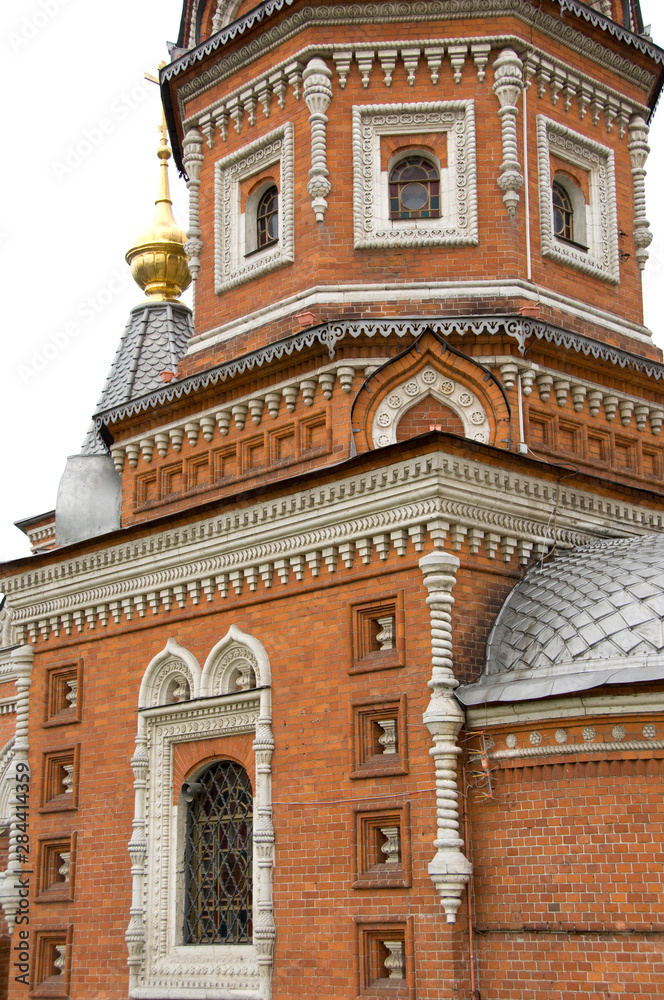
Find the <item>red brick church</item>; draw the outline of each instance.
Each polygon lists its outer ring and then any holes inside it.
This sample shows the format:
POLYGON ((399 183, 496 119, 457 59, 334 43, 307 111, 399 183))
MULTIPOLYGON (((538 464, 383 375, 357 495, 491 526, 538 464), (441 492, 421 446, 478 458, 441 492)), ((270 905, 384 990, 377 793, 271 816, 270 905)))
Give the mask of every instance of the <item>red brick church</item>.
POLYGON ((155 218, 126 254, 140 289, 80 454, 67 459, 54 511, 21 522, 34 554, 0 567, 0 826, 6 858, 0 878, 0 998, 70 998, 74 1000, 625 1000, 664 991, 662 887, 664 716, 664 365, 642 316, 641 277, 651 239, 644 188, 650 122, 664 78, 664 55, 645 31, 637 0, 413 0, 358 3, 288 0, 185 0, 179 39, 160 75, 164 117, 155 218), (180 229, 172 214, 167 174, 171 155, 189 188, 189 229, 180 229), (193 282, 194 312, 178 299, 193 282))

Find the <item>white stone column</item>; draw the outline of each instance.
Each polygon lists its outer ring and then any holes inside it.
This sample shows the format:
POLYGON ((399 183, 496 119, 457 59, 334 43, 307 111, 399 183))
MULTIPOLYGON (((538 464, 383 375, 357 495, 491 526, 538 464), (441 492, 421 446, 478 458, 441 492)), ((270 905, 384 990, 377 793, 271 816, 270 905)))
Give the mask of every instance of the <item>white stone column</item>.
POLYGON ((328 119, 325 113, 329 106, 332 96, 331 78, 332 72, 320 57, 313 57, 307 65, 303 73, 304 88, 303 93, 304 99, 310 112, 311 138, 311 168, 309 172, 310 178, 307 189, 312 198, 312 207, 318 223, 323 223, 327 206, 326 197, 331 189, 331 184, 328 178, 329 174, 326 164, 326 127, 328 119))
POLYGON ((202 150, 204 139, 202 134, 195 126, 187 131, 183 141, 183 163, 188 177, 187 184, 189 196, 189 225, 185 250, 189 258, 189 267, 195 283, 200 266, 200 257, 202 250, 201 230, 200 225, 199 206, 200 175, 203 162, 203 154, 202 150))
POLYGON ((131 763, 134 776, 135 804, 131 838, 128 846, 128 850, 131 858, 132 896, 130 911, 130 920, 125 936, 128 949, 129 983, 130 991, 140 984, 140 975, 143 961, 146 935, 145 926, 144 899, 145 873, 147 854, 146 815, 146 794, 149 759, 144 719, 139 713, 138 728, 135 750, 131 763))
POLYGON ((254 879, 254 929, 253 936, 261 977, 262 1000, 270 1000, 271 992, 273 954, 276 931, 273 909, 272 879, 274 863, 274 846, 275 842, 272 811, 271 762, 274 746, 272 727, 270 689, 263 689, 261 693, 260 715, 256 727, 256 733, 253 745, 256 763, 256 777, 255 802, 262 803, 257 807, 254 823, 253 837, 256 857, 256 871, 254 879))
MULTIPOLYGON (((10 798, 11 814, 7 870, 0 875, 0 901, 10 933, 12 933, 19 904, 18 881, 22 868, 21 855, 21 845, 18 841, 19 825, 24 832, 26 822, 18 823, 17 810, 21 810, 23 818, 38 806, 37 798, 39 791, 36 782, 32 782, 28 766, 28 750, 29 696, 34 653, 32 645, 23 645, 10 652, 11 667, 17 691, 16 717, 12 764, 5 777, 13 785, 10 798), (19 782, 24 786, 29 784, 30 792, 27 797, 22 795, 23 802, 17 802, 17 786, 19 782)), ((27 867, 33 868, 31 859, 27 867)), ((31 844, 33 851, 37 845, 31 844)))
POLYGON ((632 164, 632 170, 635 212, 633 237, 636 248, 636 255, 640 269, 644 269, 649 256, 647 249, 653 238, 649 222, 646 216, 645 166, 650 149, 648 144, 649 128, 642 116, 634 115, 630 121, 628 128, 628 148, 632 164))
POLYGON ((517 134, 517 117, 518 113, 517 102, 523 87, 523 63, 515 51, 506 47, 500 54, 494 63, 494 81, 493 90, 500 104, 499 115, 501 119, 502 131, 503 161, 501 165, 498 185, 504 193, 503 200, 507 208, 509 217, 514 218, 519 200, 519 192, 524 182, 518 157, 517 134))
POLYGON ((456 744, 457 735, 464 721, 464 714, 453 693, 458 683, 453 673, 451 617, 451 608, 454 601, 451 592, 456 582, 456 572, 460 564, 458 557, 441 550, 435 550, 418 560, 424 576, 424 583, 429 593, 426 602, 429 607, 431 622, 432 675, 428 685, 432 692, 431 699, 423 717, 424 722, 432 735, 434 745, 430 752, 435 762, 436 779, 437 834, 434 844, 436 853, 428 868, 430 876, 439 893, 449 923, 455 922, 463 891, 473 869, 462 851, 463 841, 459 834, 457 771, 457 758, 461 751, 456 744))

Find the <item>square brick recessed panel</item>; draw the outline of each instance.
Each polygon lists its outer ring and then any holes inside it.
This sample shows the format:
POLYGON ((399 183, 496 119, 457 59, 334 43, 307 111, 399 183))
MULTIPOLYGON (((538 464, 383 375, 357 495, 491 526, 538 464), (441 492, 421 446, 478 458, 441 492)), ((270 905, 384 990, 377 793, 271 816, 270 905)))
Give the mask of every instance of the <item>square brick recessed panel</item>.
POLYGON ((42 837, 39 841, 39 856, 37 868, 37 885, 36 902, 45 902, 70 900, 74 898, 76 833, 55 837, 42 837))
POLYGON ((391 997, 415 1000, 415 962, 412 917, 394 914, 377 919, 366 917, 354 917, 357 929, 358 945, 358 996, 363 997, 391 997))
POLYGON ((81 720, 83 675, 83 660, 79 659, 72 662, 52 667, 47 670, 46 696, 44 726, 49 727, 64 725, 77 722, 81 720))
POLYGON ((63 928, 33 931, 32 945, 34 949, 31 976, 30 996, 62 998, 70 996, 70 979, 73 926, 63 928))
POLYGON ((407 696, 403 694, 384 698, 377 697, 352 701, 349 706, 351 739, 350 752, 350 779, 360 779, 391 774, 408 774, 407 719, 407 696))
POLYGON ((65 811, 78 808, 78 784, 80 743, 74 747, 48 752, 43 755, 42 772, 42 786, 41 807, 40 811, 44 812, 65 811))
POLYGON ((404 604, 403 590, 387 595, 379 601, 368 603, 359 603, 351 605, 352 624, 352 660, 348 672, 352 674, 393 668, 405 665, 405 653, 404 604))
POLYGON ((354 810, 356 857, 356 875, 353 889, 408 888, 411 883, 410 807, 408 802, 398 805, 388 801, 373 803, 369 806, 358 805, 354 810))

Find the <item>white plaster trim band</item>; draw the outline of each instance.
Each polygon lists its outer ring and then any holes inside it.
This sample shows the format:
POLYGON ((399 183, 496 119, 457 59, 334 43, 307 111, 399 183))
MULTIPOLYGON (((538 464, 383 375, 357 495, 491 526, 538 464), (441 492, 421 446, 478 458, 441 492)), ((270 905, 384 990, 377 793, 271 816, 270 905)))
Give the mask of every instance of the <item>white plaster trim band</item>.
POLYGON ((537 115, 537 137, 540 207, 540 224, 543 256, 565 265, 570 265, 587 274, 617 285, 620 279, 614 155, 612 150, 542 115, 537 115), (587 208, 588 252, 583 251, 558 239, 554 235, 550 154, 581 168, 588 174, 590 203, 587 208))
POLYGON ((247 281, 268 273, 294 261, 294 125, 289 122, 215 163, 215 292, 219 294, 247 281), (280 174, 279 197, 279 237, 277 242, 250 256, 245 257, 245 230, 241 213, 241 182, 266 168, 273 165, 278 167, 280 174))
POLYGON ((597 538, 635 536, 664 529, 663 512, 518 474, 434 450, 429 454, 271 501, 228 512, 131 542, 113 546, 3 578, 0 585, 14 611, 13 628, 16 635, 44 636, 105 627, 108 623, 153 614, 205 600, 242 594, 245 584, 253 593, 262 579, 264 586, 285 585, 293 574, 300 582, 306 573, 318 578, 324 563, 328 574, 353 566, 358 556, 366 566, 375 558, 386 559, 391 548, 405 557, 409 540, 422 552, 427 534, 439 545, 449 533, 453 548, 459 550, 467 539, 471 554, 483 547, 488 557, 510 561, 516 552, 523 563, 546 552, 555 538, 559 547, 587 544, 597 538), (550 514, 557 510, 554 530, 550 514))
POLYGON ((513 726, 557 719, 572 719, 581 717, 622 715, 664 712, 664 692, 654 691, 645 693, 634 690, 629 695, 600 694, 551 698, 533 701, 505 703, 483 706, 470 706, 466 708, 467 723, 473 728, 487 728, 495 726, 513 726))
POLYGON ((627 321, 622 321, 613 314, 546 289, 542 289, 525 280, 513 279, 506 283, 497 280, 477 281, 444 281, 401 283, 364 283, 329 286, 314 286, 274 304, 260 309, 207 331, 203 331, 190 339, 187 354, 190 355, 279 320, 318 306, 404 302, 435 300, 504 298, 522 297, 532 302, 562 310, 577 318, 603 327, 622 336, 652 345, 652 334, 647 328, 627 321))
POLYGON ((586 742, 582 743, 526 747, 519 749, 491 752, 488 755, 490 760, 528 759, 573 754, 616 753, 627 751, 645 752, 655 750, 664 750, 664 740, 646 740, 642 741, 629 741, 598 743, 586 742))
POLYGON ((361 249, 401 247, 476 245, 479 239, 477 205, 474 101, 449 101, 352 106, 353 192, 354 248, 361 249), (381 168, 381 137, 431 132, 447 133, 448 167, 441 171, 440 186, 441 215, 439 219, 391 220, 389 216, 388 180, 381 168))

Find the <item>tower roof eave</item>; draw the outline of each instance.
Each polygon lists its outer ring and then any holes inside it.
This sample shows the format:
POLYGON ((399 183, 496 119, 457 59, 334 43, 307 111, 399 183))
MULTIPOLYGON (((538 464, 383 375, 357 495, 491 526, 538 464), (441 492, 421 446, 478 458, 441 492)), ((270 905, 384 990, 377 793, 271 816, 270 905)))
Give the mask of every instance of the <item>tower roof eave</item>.
MULTIPOLYGON (((249 31, 256 25, 293 4, 296 0, 264 0, 243 15, 222 28, 217 32, 161 69, 160 78, 162 97, 175 162, 180 173, 184 173, 180 144, 175 123, 171 93, 169 83, 173 79, 227 44, 249 31)), ((567 11, 653 59, 655 63, 664 66, 664 50, 646 37, 636 34, 589 6, 582 0, 551 0, 560 7, 562 13, 567 11)), ((660 73, 648 103, 652 111, 656 105, 664 82, 664 74, 660 73)), ((185 24, 188 0, 184 1, 180 31, 181 35, 185 24)))

